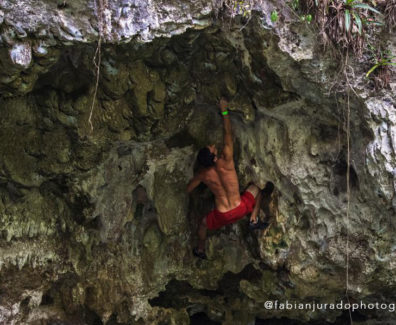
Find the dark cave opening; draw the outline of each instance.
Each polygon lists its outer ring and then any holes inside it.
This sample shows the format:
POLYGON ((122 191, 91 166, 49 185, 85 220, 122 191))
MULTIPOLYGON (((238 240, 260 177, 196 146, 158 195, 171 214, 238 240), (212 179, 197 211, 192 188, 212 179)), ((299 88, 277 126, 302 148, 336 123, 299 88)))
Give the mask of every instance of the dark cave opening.
POLYGON ((256 320, 255 325, 302 325, 306 324, 307 323, 303 323, 297 320, 290 319, 283 317, 281 318, 274 318, 264 319, 256 318, 256 320))
POLYGON ((136 206, 134 216, 136 220, 139 220, 144 215, 145 209, 149 209, 152 208, 148 199, 146 189, 142 186, 140 185, 136 187, 132 194, 133 196, 133 201, 136 202, 136 206))
POLYGON ((247 280, 253 283, 261 278, 262 274, 261 270, 256 269, 252 264, 249 264, 239 273, 236 274, 232 272, 228 272, 224 274, 222 278, 218 282, 219 290, 223 296, 230 298, 237 296, 242 294, 239 288, 240 280, 247 280))
POLYGON ((76 98, 88 92, 90 86, 94 80, 94 75, 92 71, 90 71, 89 67, 84 65, 84 55, 93 56, 94 50, 94 46, 80 45, 75 45, 67 48, 63 51, 55 65, 46 73, 39 77, 34 87, 33 92, 39 98, 43 98, 48 95, 50 90, 59 90, 58 95, 62 97, 63 102, 67 102, 67 99, 76 98))
POLYGON ((101 320, 100 316, 93 311, 88 308, 85 308, 84 311, 84 319, 87 324, 92 325, 103 325, 102 318, 101 320))
POLYGON ((187 130, 184 130, 180 133, 178 133, 172 136, 167 140, 166 141, 167 146, 170 148, 176 148, 174 147, 180 148, 188 146, 192 144, 195 144, 197 148, 199 146, 195 143, 196 141, 187 130))
POLYGON ((42 296, 41 303, 40 305, 44 306, 48 306, 53 304, 54 302, 54 298, 49 294, 51 293, 47 292, 42 296))
POLYGON ((203 312, 199 312, 190 316, 190 325, 221 325, 221 322, 217 322, 212 320, 203 312))
POLYGON ((196 302, 201 297, 209 298, 209 300, 223 297, 224 301, 227 303, 243 295, 239 288, 240 281, 244 279, 253 282, 261 278, 261 271, 256 269, 252 264, 248 264, 241 272, 236 274, 231 272, 226 272, 218 282, 218 289, 214 290, 200 289, 195 289, 186 281, 180 281, 173 279, 166 285, 165 291, 160 292, 158 297, 149 300, 149 302, 152 307, 156 306, 160 307, 177 309, 186 308, 190 316, 191 324, 221 324, 210 319, 206 313, 206 306, 196 302))
POLYGON ((272 195, 275 189, 275 184, 270 181, 268 181, 262 191, 262 200, 261 207, 263 210, 267 218, 271 218, 273 213, 271 210, 271 203, 273 199, 272 195))
MULTIPOLYGON (((334 180, 333 194, 337 196, 341 193, 346 193, 347 189, 347 179, 348 165, 346 159, 340 157, 333 166, 334 180)), ((349 167, 349 182, 351 190, 359 190, 359 181, 358 176, 352 164, 349 167)))
POLYGON ((222 293, 216 290, 195 289, 186 281, 181 281, 173 279, 166 285, 165 291, 161 291, 158 296, 149 300, 150 305, 154 307, 155 306, 169 308, 186 308, 190 305, 189 297, 199 296, 203 296, 207 297, 214 298, 221 295, 222 293))
POLYGON ((29 295, 27 298, 26 296, 26 298, 22 300, 21 305, 21 307, 25 307, 29 305, 30 299, 29 295))
POLYGON ((261 271, 257 269, 251 264, 249 264, 240 272, 236 274, 232 272, 226 272, 218 282, 218 289, 214 290, 200 289, 196 289, 190 285, 187 281, 181 281, 173 279, 166 285, 165 290, 160 292, 158 296, 149 300, 150 305, 168 308, 179 308, 188 306, 188 296, 203 296, 211 298, 215 298, 219 296, 223 296, 231 298, 240 295, 239 284, 242 279, 253 282, 261 278, 261 271))

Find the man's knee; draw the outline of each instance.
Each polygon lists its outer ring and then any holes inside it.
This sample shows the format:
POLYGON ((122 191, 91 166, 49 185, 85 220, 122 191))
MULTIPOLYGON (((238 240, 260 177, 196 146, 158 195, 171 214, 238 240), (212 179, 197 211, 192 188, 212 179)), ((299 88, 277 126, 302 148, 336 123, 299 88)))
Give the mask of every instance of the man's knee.
POLYGON ((246 190, 246 191, 250 192, 255 198, 257 196, 260 190, 260 188, 256 185, 252 183, 251 183, 246 190))

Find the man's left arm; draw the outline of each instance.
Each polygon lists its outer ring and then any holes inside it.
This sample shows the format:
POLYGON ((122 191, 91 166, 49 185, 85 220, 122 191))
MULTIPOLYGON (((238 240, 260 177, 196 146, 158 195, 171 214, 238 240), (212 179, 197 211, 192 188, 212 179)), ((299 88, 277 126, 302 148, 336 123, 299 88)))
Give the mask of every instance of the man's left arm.
POLYGON ((201 179, 199 175, 198 173, 198 175, 194 176, 191 180, 187 186, 187 192, 190 193, 201 183, 201 179))

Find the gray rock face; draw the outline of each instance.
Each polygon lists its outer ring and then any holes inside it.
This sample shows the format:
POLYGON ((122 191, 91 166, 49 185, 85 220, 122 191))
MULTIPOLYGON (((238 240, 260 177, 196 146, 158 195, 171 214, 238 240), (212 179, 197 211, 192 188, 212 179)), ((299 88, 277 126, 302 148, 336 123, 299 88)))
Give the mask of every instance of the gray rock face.
POLYGON ((1 37, 0 41, 3 46, 2 60, 4 64, 0 78, 0 83, 4 89, 1 94, 11 96, 16 91, 25 94, 31 90, 38 74, 46 73, 48 65, 57 61, 57 57, 53 50, 60 45, 69 46, 75 43, 92 43, 100 37, 107 43, 119 43, 128 42, 134 39, 145 42, 150 41, 157 37, 168 37, 182 33, 188 28, 203 28, 209 25, 211 20, 206 18, 217 5, 204 1, 176 2, 162 1, 110 1, 106 0, 80 1, 45 1, 1 1, 0 6, 1 28, 1 37), (32 48, 37 59, 32 59, 32 48), (27 71, 30 78, 24 76, 27 71))
MULTIPOLYGON (((346 255, 349 259, 349 296, 352 301, 391 303, 394 298, 396 243, 394 238, 396 203, 396 135, 395 94, 386 90, 376 93, 356 77, 355 92, 329 95, 337 62, 315 48, 315 34, 295 20, 284 2, 256 1, 246 8, 234 6, 232 1, 11 1, 0 1, 0 155, 0 323, 11 324, 98 324, 186 324, 203 313, 212 320, 224 324, 254 324, 255 320, 282 317, 307 322, 348 322, 349 316, 341 311, 269 310, 263 307, 266 300, 335 303, 345 298, 346 255), (242 188, 252 181, 263 187, 270 181, 275 185, 274 194, 266 198, 262 213, 272 222, 267 232, 248 232, 247 219, 209 234, 207 246, 208 261, 195 260, 191 252, 200 220, 213 206, 213 196, 201 186, 189 198, 184 188, 193 174, 196 150, 210 143, 222 144, 222 122, 215 104, 221 95, 229 96, 238 176, 242 188), (93 112, 93 132, 88 122, 95 84, 95 66, 92 62, 100 29, 103 41, 97 104, 93 112), (347 215, 347 117, 350 112, 350 201, 347 215), (282 19, 274 24, 269 18, 269 13, 276 8, 282 19), (247 9, 249 20, 242 17, 247 9)), ((362 324, 392 323, 395 314, 387 310, 359 310, 362 324)))

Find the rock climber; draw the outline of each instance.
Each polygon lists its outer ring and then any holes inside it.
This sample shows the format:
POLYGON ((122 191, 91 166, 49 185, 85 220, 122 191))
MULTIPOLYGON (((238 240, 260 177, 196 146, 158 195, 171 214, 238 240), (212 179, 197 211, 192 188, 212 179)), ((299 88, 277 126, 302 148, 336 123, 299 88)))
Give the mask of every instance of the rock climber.
POLYGON ((245 192, 241 196, 239 190, 239 184, 233 157, 233 144, 231 124, 227 108, 228 102, 223 98, 219 101, 219 106, 224 123, 224 146, 221 155, 218 157, 218 151, 215 145, 209 145, 199 150, 197 158, 200 169, 196 172, 194 176, 187 186, 187 192, 190 193, 202 182, 207 185, 215 197, 215 209, 204 217, 199 227, 198 235, 199 239, 197 247, 193 249, 193 254, 198 258, 206 259, 205 248, 205 244, 207 229, 216 229, 229 224, 234 223, 251 212, 249 229, 263 229, 267 227, 267 223, 260 221, 258 214, 260 207, 260 202, 262 194, 260 188, 253 184, 249 185, 245 192))

